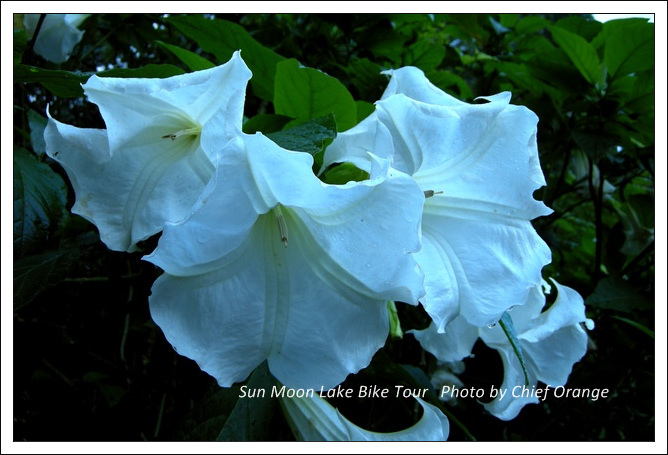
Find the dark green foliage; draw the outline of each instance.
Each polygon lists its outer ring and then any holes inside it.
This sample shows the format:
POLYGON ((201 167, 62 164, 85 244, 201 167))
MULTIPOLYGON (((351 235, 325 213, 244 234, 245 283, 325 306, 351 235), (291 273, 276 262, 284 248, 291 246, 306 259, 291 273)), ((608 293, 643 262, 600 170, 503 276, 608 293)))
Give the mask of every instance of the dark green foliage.
MULTIPOLYGON (((434 84, 464 101, 511 90, 513 104, 525 105, 539 115, 538 144, 547 186, 534 194, 555 211, 533 223, 553 251, 553 260, 543 274, 577 290, 586 299, 588 316, 596 322, 587 356, 574 367, 568 386, 611 389, 612 397, 598 401, 553 399, 525 408, 516 420, 501 423, 472 401, 452 406, 427 397, 451 416, 451 440, 524 440, 621 441, 654 439, 655 332, 654 193, 655 184, 654 25, 638 18, 600 23, 585 15, 465 14, 274 14, 210 15, 94 14, 83 23, 85 34, 69 61, 57 66, 34 54, 17 17, 14 38, 14 440, 282 440, 291 438, 276 400, 251 402, 238 399, 238 387, 221 389, 191 361, 175 354, 149 316, 147 298, 158 271, 138 254, 111 253, 99 240, 94 226, 69 212, 75 197, 62 169, 44 155, 43 131, 47 103, 57 119, 81 127, 105 127, 94 106, 83 102, 81 85, 93 74, 124 77, 165 77, 225 63, 237 48, 254 74, 246 101, 244 132, 261 131, 286 148, 311 153, 317 162, 321 151, 337 133, 355 125, 373 110, 388 81, 381 71, 406 65, 419 66, 434 84)), ((437 364, 409 335, 388 341, 368 369, 348 378, 349 385, 374 383, 426 385, 437 364)), ((392 431, 409 425, 419 418, 413 402, 361 403, 347 400, 338 404, 348 419, 375 431, 392 431)), ((496 354, 478 344, 461 377, 466 386, 500 386, 502 367, 496 354)), ((403 331, 425 327, 429 318, 421 309, 397 305, 403 331)), ((354 167, 340 166, 326 173, 329 184, 366 178, 354 167)), ((248 380, 252 384, 272 384, 266 370, 257 370, 248 380)))

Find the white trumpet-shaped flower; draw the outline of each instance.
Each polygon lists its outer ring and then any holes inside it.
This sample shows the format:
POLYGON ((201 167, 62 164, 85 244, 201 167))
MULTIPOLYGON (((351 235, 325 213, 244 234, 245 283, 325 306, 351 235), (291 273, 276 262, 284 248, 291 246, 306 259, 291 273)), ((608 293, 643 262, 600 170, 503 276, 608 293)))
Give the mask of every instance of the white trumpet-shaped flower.
MULTIPOLYGON (((33 49, 37 54, 54 63, 62 63, 68 60, 74 48, 82 39, 84 32, 78 28, 91 14, 46 14, 43 21, 35 41, 33 49)), ((28 39, 33 39, 41 14, 24 14, 24 24, 28 39)))
POLYGON ((413 332, 423 348, 443 361, 455 361, 469 356, 474 343, 479 336, 487 346, 498 351, 504 367, 504 377, 500 390, 504 391, 504 395, 499 394, 493 401, 484 405, 489 412, 503 420, 513 420, 525 405, 540 402, 536 394, 522 393, 523 388, 530 391, 537 386, 539 381, 552 387, 565 385, 575 363, 583 357, 587 350, 587 335, 582 326, 593 329, 593 321, 586 318, 584 302, 581 296, 572 289, 554 282, 558 291, 557 300, 545 311, 541 312, 547 303, 541 286, 534 287, 526 304, 515 308, 509 313, 523 358, 524 368, 520 362, 518 355, 500 324, 489 327, 477 328, 458 318, 445 327, 445 333, 439 333, 434 323, 427 330, 413 332))
POLYGON ((145 258, 166 271, 154 284, 149 304, 153 318, 179 353, 193 359, 224 387, 245 379, 254 368, 267 359, 271 373, 288 388, 330 388, 369 364, 374 353, 384 345, 389 329, 386 301, 395 299, 416 305, 423 292, 423 277, 412 254, 418 249, 423 193, 410 177, 389 167, 387 162, 375 161, 370 180, 340 186, 323 184, 312 172, 313 158, 307 154, 285 150, 264 136, 239 134, 220 154, 214 177, 190 217, 180 223, 166 225, 155 252, 145 258))
POLYGON ((392 77, 382 99, 376 103, 376 111, 357 126, 339 135, 325 152, 323 170, 332 163, 348 161, 363 169, 370 167, 368 152, 392 160, 393 167, 412 176, 426 195, 422 224, 424 245, 415 257, 425 273, 426 297, 420 301, 441 330, 459 314, 472 324, 480 327, 495 323, 508 307, 525 302, 531 288, 541 281, 541 268, 551 260, 550 250, 531 225, 532 218, 552 213, 549 209, 532 197, 533 192, 546 183, 539 165, 536 140, 537 117, 529 109, 509 104, 510 96, 508 92, 485 98, 486 104, 468 104, 457 100, 431 85, 419 69, 408 67, 389 72, 392 77))
POLYGON ((403 441, 446 441, 449 435, 449 422, 446 416, 436 407, 416 397, 423 410, 423 415, 417 423, 409 428, 395 432, 383 433, 366 430, 352 423, 323 398, 316 394, 312 397, 300 398, 281 398, 281 404, 287 412, 287 416, 297 438, 302 441, 371 441, 380 442, 403 441))
POLYGON ((178 221, 186 216, 213 174, 216 156, 241 126, 246 86, 251 74, 237 51, 228 63, 210 69, 163 79, 132 79, 91 77, 83 87, 88 99, 98 105, 107 130, 83 129, 61 123, 50 117, 45 132, 46 151, 65 168, 76 192, 76 201, 73 211, 91 221, 98 227, 102 241, 112 250, 132 250, 137 243, 160 231, 166 221, 178 221))

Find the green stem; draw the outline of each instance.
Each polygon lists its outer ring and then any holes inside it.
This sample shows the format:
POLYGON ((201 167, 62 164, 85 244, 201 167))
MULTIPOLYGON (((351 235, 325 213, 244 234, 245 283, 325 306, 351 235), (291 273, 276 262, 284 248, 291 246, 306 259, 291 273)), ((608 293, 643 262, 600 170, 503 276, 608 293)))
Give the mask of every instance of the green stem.
POLYGON ((525 386, 529 388, 529 380, 528 371, 526 367, 521 349, 518 342, 517 338, 514 333, 514 329, 512 326, 512 321, 507 313, 505 313, 499 321, 499 325, 500 325, 511 345, 520 363, 525 379, 525 386))

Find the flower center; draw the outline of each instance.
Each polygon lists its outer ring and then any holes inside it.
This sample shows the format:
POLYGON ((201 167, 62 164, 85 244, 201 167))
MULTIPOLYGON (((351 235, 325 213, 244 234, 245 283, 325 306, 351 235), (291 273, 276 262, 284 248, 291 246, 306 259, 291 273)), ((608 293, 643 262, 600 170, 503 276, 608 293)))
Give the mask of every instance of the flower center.
POLYGON ((197 126, 193 127, 180 130, 174 133, 168 134, 161 137, 164 139, 168 139, 175 140, 179 137, 184 136, 199 136, 201 132, 201 126, 197 126))

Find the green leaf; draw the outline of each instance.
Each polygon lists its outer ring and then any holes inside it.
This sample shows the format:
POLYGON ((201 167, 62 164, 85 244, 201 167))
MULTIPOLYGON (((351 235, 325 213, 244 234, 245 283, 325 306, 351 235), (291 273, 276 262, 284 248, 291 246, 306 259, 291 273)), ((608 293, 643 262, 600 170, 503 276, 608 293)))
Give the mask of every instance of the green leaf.
POLYGON ((180 15, 167 18, 167 22, 174 26, 182 33, 193 40, 206 52, 214 54, 221 64, 227 62, 235 51, 241 49, 241 55, 253 74, 251 85, 256 96, 267 101, 272 101, 274 97, 274 77, 276 70, 276 64, 284 59, 272 50, 260 44, 240 25, 221 19, 208 19, 203 16, 191 15, 180 15))
POLYGON ((585 79, 592 85, 601 83, 602 69, 598 56, 594 47, 582 37, 576 34, 561 28, 553 26, 549 28, 556 43, 567 55, 585 79))
POLYGON ((375 111, 375 104, 365 101, 357 100, 355 102, 357 110, 357 122, 360 122, 370 115, 375 111))
POLYGON ((14 66, 14 83, 40 83, 52 93, 57 96, 65 98, 74 98, 83 96, 83 90, 80 85, 85 83, 93 73, 78 73, 60 70, 52 70, 39 68, 21 64, 14 66))
POLYGON ((624 322, 639 330, 643 332, 649 336, 653 339, 655 338, 655 334, 654 331, 639 323, 631 320, 627 318, 616 316, 611 316, 614 318, 624 322))
POLYGON ((281 417, 280 405, 277 399, 271 397, 271 390, 277 383, 269 371, 264 361, 252 374, 248 381, 247 386, 249 391, 265 390, 265 396, 249 397, 240 397, 217 438, 218 441, 268 441, 273 439, 274 422, 281 417))
POLYGON ((515 32, 521 35, 529 35, 537 31, 547 27, 552 24, 548 20, 542 17, 538 16, 533 16, 529 15, 524 17, 519 21, 515 27, 515 32))
POLYGON ((331 184, 342 185, 352 181, 363 181, 369 179, 369 174, 365 171, 361 170, 351 163, 340 163, 329 169, 324 175, 323 179, 325 183, 331 184))
POLYGON ((34 67, 26 65, 16 65, 14 68, 14 82, 37 82, 41 84, 55 95, 64 98, 74 98, 83 96, 83 90, 81 86, 94 74, 96 74, 100 77, 122 77, 145 78, 164 78, 185 73, 182 69, 170 64, 150 64, 145 67, 134 69, 117 68, 97 73, 79 73, 60 70, 52 70, 34 67))
POLYGON ((324 149, 324 147, 336 137, 336 122, 333 115, 330 114, 326 116, 310 120, 307 122, 292 128, 272 133, 266 134, 270 139, 282 147, 289 150, 304 152, 314 155, 324 149))
POLYGON ((451 87, 457 87, 459 94, 458 98, 465 100, 473 100, 473 92, 465 80, 458 75, 448 71, 442 71, 430 71, 425 73, 429 81, 440 88, 446 90, 451 87))
POLYGON ((13 57, 14 65, 20 64, 22 59, 23 54, 27 46, 27 35, 25 29, 19 30, 14 30, 13 39, 13 57))
POLYGON ((197 71, 211 68, 215 66, 213 63, 197 54, 186 49, 174 45, 168 44, 158 40, 157 44, 171 52, 185 64, 186 64, 191 71, 197 71))
POLYGON ((15 148, 13 156, 13 214, 14 222, 13 233, 15 257, 23 256, 40 247, 56 229, 65 209, 67 190, 64 180, 46 164, 38 161, 35 157, 23 148, 15 148))
POLYGON ((280 130, 293 119, 291 117, 275 114, 259 114, 245 121, 243 128, 243 132, 247 134, 252 134, 259 131, 265 134, 272 133, 280 130))
POLYGON ((642 21, 631 21, 619 20, 604 24, 604 28, 608 38, 605 43, 604 56, 603 60, 611 77, 616 78, 629 74, 653 69, 655 65, 655 33, 653 24, 642 21))
POLYGON ((528 387, 530 385, 528 372, 526 366, 519 341, 517 337, 513 322, 509 314, 506 311, 498 322, 510 343, 520 363, 525 379, 525 386, 528 387))
POLYGON ((149 64, 143 67, 134 69, 126 68, 116 68, 96 73, 97 76, 102 77, 136 78, 165 78, 186 73, 183 69, 171 64, 149 64))
POLYGON ((519 18, 519 14, 511 14, 506 13, 502 14, 499 14, 499 23, 504 27, 508 28, 512 28, 517 22, 519 18))
POLYGON ((607 277, 600 281, 592 294, 586 300, 586 304, 602 309, 618 311, 628 313, 637 310, 649 309, 653 308, 653 303, 637 292, 634 287, 619 278, 613 277, 607 277))
POLYGON ((30 134, 32 149, 40 157, 44 155, 46 148, 44 138, 44 133, 47 123, 47 119, 32 109, 28 110, 28 120, 30 128, 30 134))
POLYGON ((599 34, 602 28, 602 24, 598 21, 587 19, 581 16, 571 15, 557 21, 555 25, 560 28, 580 36, 584 38, 586 41, 591 42, 595 36, 599 34))
POLYGON ((334 114, 339 131, 344 131, 357 124, 357 110, 355 102, 352 96, 340 81, 318 70, 301 67, 298 61, 293 58, 276 64, 276 72, 274 106, 277 114, 285 115, 296 119, 292 124, 300 124, 312 119, 325 116, 331 113, 334 114))
POLYGON ((405 51, 404 62, 406 66, 414 66, 418 67, 424 71, 430 70, 435 68, 442 62, 445 57, 446 50, 444 45, 435 44, 425 40, 419 40, 413 44, 405 51))
POLYGON ((79 249, 69 248, 63 250, 53 251, 32 255, 17 260, 14 264, 13 286, 14 296, 14 312, 29 303, 43 291, 57 284, 67 277, 68 273, 76 263, 79 256, 79 249))
POLYGON ((383 90, 387 84, 387 77, 381 73, 383 68, 379 65, 365 58, 355 58, 346 66, 340 66, 347 73, 348 77, 352 83, 362 99, 373 102, 380 98, 383 90))

